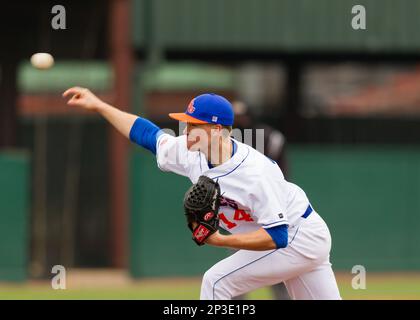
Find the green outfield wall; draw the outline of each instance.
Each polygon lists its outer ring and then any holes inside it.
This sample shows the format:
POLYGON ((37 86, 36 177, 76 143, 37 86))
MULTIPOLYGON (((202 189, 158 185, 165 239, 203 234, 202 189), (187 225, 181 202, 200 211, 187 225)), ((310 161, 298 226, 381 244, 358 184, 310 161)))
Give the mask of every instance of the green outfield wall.
MULTIPOLYGON (((364 265, 368 270, 377 271, 404 270, 420 270, 420 148, 380 147, 371 147, 291 146, 289 152, 291 179, 305 190, 314 207, 328 223, 333 239, 331 259, 335 269, 350 271, 354 265, 364 265)), ((189 185, 189 180, 171 173, 160 172, 156 166, 154 157, 136 147, 132 155, 131 204, 131 274, 136 277, 170 275, 200 275, 215 262, 228 254, 225 249, 205 247, 199 248, 191 241, 189 232, 185 225, 182 204, 183 196, 189 185)))
POLYGON ((29 260, 29 228, 28 224, 29 216, 29 194, 30 190, 29 179, 29 160, 27 154, 19 152, 10 152, 0 151, 0 281, 24 281, 27 277, 27 264, 29 260))
POLYGON ((420 148, 402 148, 365 146, 367 147, 295 147, 290 154, 290 159, 293 181, 300 185, 306 192, 316 210, 324 217, 330 227, 333 239, 332 261, 338 269, 348 269, 357 264, 363 265, 372 270, 420 270, 420 148))
POLYGON ((39 70, 35 68, 28 62, 23 62, 19 65, 18 72, 18 85, 19 91, 27 94, 40 93, 60 93, 72 86, 76 85, 88 88, 97 92, 105 92, 111 90, 114 79, 112 69, 110 64, 93 60, 87 61, 65 60, 56 62, 53 68, 46 70, 39 70))

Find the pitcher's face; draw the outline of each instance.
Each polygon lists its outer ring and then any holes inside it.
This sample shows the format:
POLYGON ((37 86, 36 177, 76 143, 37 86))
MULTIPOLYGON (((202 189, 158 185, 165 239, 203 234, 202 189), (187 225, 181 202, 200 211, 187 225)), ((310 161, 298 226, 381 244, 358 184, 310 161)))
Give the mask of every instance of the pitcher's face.
POLYGON ((210 149, 210 144, 214 141, 218 141, 216 138, 220 129, 220 125, 208 124, 198 124, 188 123, 183 133, 187 136, 187 147, 189 151, 208 150, 210 149))

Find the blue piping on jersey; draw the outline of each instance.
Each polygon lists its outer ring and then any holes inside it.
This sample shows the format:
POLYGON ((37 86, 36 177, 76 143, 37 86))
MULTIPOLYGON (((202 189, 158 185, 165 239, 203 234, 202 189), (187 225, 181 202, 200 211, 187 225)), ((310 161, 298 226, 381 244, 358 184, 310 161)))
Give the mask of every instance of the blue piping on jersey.
POLYGON ((278 163, 272 159, 265 155, 265 157, 271 161, 273 163, 277 165, 278 165, 278 163))
MULTIPOLYGON (((232 142, 232 152, 231 157, 233 157, 237 150, 237 146, 233 139, 231 140, 232 142)), ((209 169, 211 169, 215 167, 210 163, 212 162, 208 161, 208 165, 209 169)), ((201 167, 201 163, 200 161, 200 165, 201 167)), ((201 156, 200 159, 201 161, 201 156)))
POLYGON ((274 224, 281 223, 287 224, 287 222, 277 221, 278 222, 274 222, 269 224, 262 224, 263 227, 266 227, 274 224))
POLYGON ((297 233, 299 230, 300 226, 298 226, 296 231, 293 237, 289 243, 290 245, 292 243, 294 239, 297 234, 297 233))
POLYGON ((223 177, 228 175, 235 171, 246 159, 249 155, 250 152, 248 148, 248 152, 244 159, 233 169, 229 172, 225 174, 219 176, 213 177, 211 177, 211 179, 215 179, 223 177))
POLYGON ((199 160, 200 165, 200 169, 201 173, 203 172, 202 168, 201 159, 201 152, 199 152, 200 162, 199 160))
POLYGON ((313 209, 311 205, 309 204, 305 212, 301 217, 305 219, 312 213, 313 209))
MULTIPOLYGON (((305 212, 301 217, 305 219, 313 212, 313 208, 312 208, 311 204, 309 204, 305 212)), ((293 237, 289 243, 290 244, 292 243, 297 234, 299 230, 300 226, 298 226, 294 235, 293 236, 293 237)))
POLYGON ((275 249, 269 253, 255 260, 250 262, 243 266, 238 268, 223 276, 217 280, 215 282, 213 285, 213 301, 214 299, 214 293, 216 285, 219 281, 228 276, 239 270, 244 268, 262 259, 275 252, 280 249, 275 249))

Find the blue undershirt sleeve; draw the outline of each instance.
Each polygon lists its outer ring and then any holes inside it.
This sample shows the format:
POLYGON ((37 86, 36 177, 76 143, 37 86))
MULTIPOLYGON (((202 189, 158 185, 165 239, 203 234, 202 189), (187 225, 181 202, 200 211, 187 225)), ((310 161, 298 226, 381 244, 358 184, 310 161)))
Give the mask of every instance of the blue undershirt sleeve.
POLYGON ((269 234, 272 238, 275 243, 277 248, 283 248, 287 247, 288 241, 288 225, 283 224, 285 225, 276 226, 271 228, 264 228, 269 234))
POLYGON ((130 131, 129 137, 131 141, 147 149, 156 155, 156 146, 158 138, 164 132, 160 128, 150 121, 144 118, 138 117, 134 123, 130 131))

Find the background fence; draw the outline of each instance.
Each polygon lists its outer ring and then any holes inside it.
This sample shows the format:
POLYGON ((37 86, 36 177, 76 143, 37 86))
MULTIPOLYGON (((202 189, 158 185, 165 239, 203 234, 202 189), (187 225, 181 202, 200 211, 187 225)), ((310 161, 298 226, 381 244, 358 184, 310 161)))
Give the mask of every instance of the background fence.
POLYGON ((28 264, 30 260, 28 243, 30 236, 29 220, 30 198, 30 186, 29 182, 30 168, 29 164, 30 158, 28 154, 20 152, 10 151, 1 151, 0 156, 0 211, 1 215, 0 232, 2 241, 0 241, 0 279, 5 279, 13 281, 22 281, 27 279, 28 275, 28 264))

